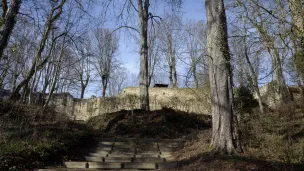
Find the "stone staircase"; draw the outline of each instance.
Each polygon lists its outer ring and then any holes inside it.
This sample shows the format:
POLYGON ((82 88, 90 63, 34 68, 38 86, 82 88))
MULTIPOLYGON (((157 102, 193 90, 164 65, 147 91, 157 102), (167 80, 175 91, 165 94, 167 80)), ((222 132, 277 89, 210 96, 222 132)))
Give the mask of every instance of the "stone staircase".
POLYGON ((183 140, 175 139, 176 140, 162 139, 127 139, 123 138, 109 139, 101 138, 96 149, 91 153, 86 156, 86 161, 71 161, 65 162, 66 168, 60 169, 39 169, 39 171, 74 171, 81 170, 85 171, 87 170, 118 169, 144 169, 148 170, 155 169, 167 169, 176 167, 177 163, 172 156, 172 152, 178 148, 181 148, 184 142, 183 140))

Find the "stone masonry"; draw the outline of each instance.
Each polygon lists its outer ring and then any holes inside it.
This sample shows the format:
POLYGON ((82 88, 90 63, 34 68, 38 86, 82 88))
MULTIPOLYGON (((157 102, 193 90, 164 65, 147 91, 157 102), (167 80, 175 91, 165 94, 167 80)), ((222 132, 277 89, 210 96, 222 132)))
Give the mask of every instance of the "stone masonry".
MULTIPOLYGON (((108 97, 104 98, 100 97, 93 97, 89 99, 76 99, 68 93, 58 94, 54 95, 50 102, 50 106, 55 108, 56 111, 66 113, 71 119, 76 120, 87 120, 91 117, 121 110, 130 110, 139 108, 139 87, 131 87, 123 90, 118 96, 114 97, 108 97)), ((210 93, 206 89, 180 88, 149 88, 150 108, 152 110, 157 110, 165 107, 179 110, 187 112, 191 112, 199 114, 210 114, 210 93)))

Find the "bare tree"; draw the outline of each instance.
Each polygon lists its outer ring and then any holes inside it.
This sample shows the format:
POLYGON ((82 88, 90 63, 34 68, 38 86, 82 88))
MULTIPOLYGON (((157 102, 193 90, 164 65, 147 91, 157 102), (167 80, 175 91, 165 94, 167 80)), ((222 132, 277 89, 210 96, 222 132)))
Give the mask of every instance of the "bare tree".
POLYGON ((95 59, 96 62, 94 62, 95 67, 101 79, 102 87, 102 97, 105 97, 107 88, 111 73, 113 71, 115 62, 114 58, 117 52, 118 48, 118 36, 109 29, 99 28, 94 31, 94 39, 95 37, 97 43, 95 59))
POLYGON ((187 56, 189 56, 190 62, 190 69, 194 80, 195 86, 197 89, 199 86, 199 77, 198 73, 199 65, 205 56, 205 49, 206 43, 205 45, 204 40, 206 36, 206 31, 204 23, 202 21, 198 22, 191 21, 193 22, 188 22, 186 25, 186 33, 185 38, 186 46, 185 48, 187 56))
POLYGON ((77 61, 73 68, 74 68, 76 74, 75 75, 75 80, 78 80, 80 83, 80 87, 81 91, 80 98, 83 99, 84 97, 85 90, 88 86, 89 82, 91 78, 91 58, 93 54, 92 51, 91 47, 91 43, 90 39, 83 38, 85 39, 79 42, 81 42, 80 45, 76 46, 75 58, 77 61))
POLYGON ((22 2, 22 0, 12 0, 10 1, 10 5, 8 8, 7 1, 8 0, 2 0, 2 11, 0 27, 0 60, 1 60, 3 53, 3 52, 7 45, 8 44, 9 38, 14 28, 16 21, 17 16, 19 12, 20 6, 22 2))
POLYGON ((239 0, 238 1, 238 2, 244 9, 245 16, 250 23, 257 31, 259 35, 262 42, 262 44, 268 52, 271 57, 272 61, 272 68, 275 78, 275 83, 276 92, 278 93, 279 97, 279 101, 286 102, 292 99, 284 77, 283 72, 283 68, 282 59, 280 55, 280 53, 276 45, 274 35, 271 35, 270 32, 269 25, 272 25, 265 19, 265 15, 263 15, 262 10, 264 9, 258 0, 246 3, 239 0), (248 8, 251 7, 250 9, 248 8))
POLYGON ((227 33, 227 29, 225 9, 223 0, 206 0, 205 2, 207 17, 207 53, 210 59, 209 62, 209 73, 211 92, 211 100, 212 122, 212 139, 211 143, 212 145, 213 153, 218 154, 234 154, 236 151, 236 139, 234 119, 233 100, 232 78, 230 57, 228 44, 227 33))
MULTIPOLYGON (((61 0, 58 5, 53 5, 51 10, 48 16, 48 18, 46 22, 44 31, 42 37, 41 42, 40 40, 39 48, 35 57, 33 60, 32 65, 27 76, 26 77, 16 88, 14 92, 12 93, 11 98, 12 100, 16 100, 18 99, 18 95, 23 86, 27 87, 30 81, 34 74, 44 66, 48 60, 49 59, 48 56, 43 59, 41 57, 46 45, 47 40, 52 29, 53 29, 53 25, 55 21, 59 18, 62 12, 64 4, 65 4, 66 0, 61 0), (41 61, 40 63, 38 62, 41 61)), ((62 36, 63 35, 60 35, 53 39, 54 42, 57 38, 58 38, 62 36)))

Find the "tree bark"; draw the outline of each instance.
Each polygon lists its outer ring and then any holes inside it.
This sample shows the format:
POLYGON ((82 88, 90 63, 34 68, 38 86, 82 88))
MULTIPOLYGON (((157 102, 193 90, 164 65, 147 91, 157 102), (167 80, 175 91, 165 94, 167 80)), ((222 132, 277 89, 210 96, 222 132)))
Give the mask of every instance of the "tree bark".
POLYGON ((233 116, 234 118, 233 107, 233 98, 232 79, 229 49, 228 44, 227 33, 226 16, 225 11, 224 4, 223 0, 205 0, 206 11, 207 15, 207 23, 208 27, 207 32, 207 53, 209 57, 209 72, 211 92, 211 100, 212 122, 212 140, 211 142, 213 154, 218 154, 223 155, 228 154, 230 155, 236 153, 236 140, 234 136, 234 129, 234 125, 235 127, 233 116))
POLYGON ((22 1, 23 0, 11 0, 9 9, 7 9, 7 2, 4 0, 2 2, 3 10, 2 19, 4 20, 0 30, 0 59, 2 58, 3 52, 7 45, 9 40, 9 38, 12 32, 16 22, 16 18, 18 14, 22 1))
POLYGON ((193 60, 192 64, 193 62, 192 71, 195 85, 195 88, 199 88, 199 84, 197 76, 197 71, 196 64, 193 60))
POLYGON ((303 70, 304 64, 304 14, 303 1, 299 0, 288 0, 289 10, 290 8, 292 18, 293 28, 294 33, 293 40, 294 47, 295 53, 293 57, 293 62, 297 77, 297 83, 299 87, 302 97, 304 97, 304 91, 302 85, 301 78, 304 79, 304 68, 303 70))
POLYGON ((108 77, 107 76, 103 76, 102 79, 102 97, 105 97, 106 93, 107 86, 108 82, 108 77))
POLYGON ((140 86, 139 84, 140 90, 140 109, 150 110, 149 109, 149 103, 148 82, 148 43, 147 39, 148 35, 147 33, 148 27, 148 20, 149 12, 148 14, 149 4, 149 0, 145 0, 143 5, 143 0, 138 0, 138 12, 140 23, 140 86))

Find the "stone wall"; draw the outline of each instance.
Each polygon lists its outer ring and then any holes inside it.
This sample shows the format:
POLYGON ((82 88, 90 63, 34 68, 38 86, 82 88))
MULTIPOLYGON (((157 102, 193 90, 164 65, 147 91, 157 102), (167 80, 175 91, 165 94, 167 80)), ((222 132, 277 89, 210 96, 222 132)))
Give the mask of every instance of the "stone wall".
MULTIPOLYGON (((50 103, 57 111, 67 113, 71 119, 78 120, 86 120, 91 117, 121 110, 130 110, 139 108, 139 88, 135 87, 125 88, 117 97, 96 98, 96 97, 88 99, 74 99, 71 95, 67 93, 58 95, 54 95, 50 103)), ((183 111, 196 113, 199 114, 210 114, 210 97, 209 93, 206 89, 174 88, 149 88, 150 106, 151 110, 155 110, 160 109, 164 107, 176 109, 183 111)))

